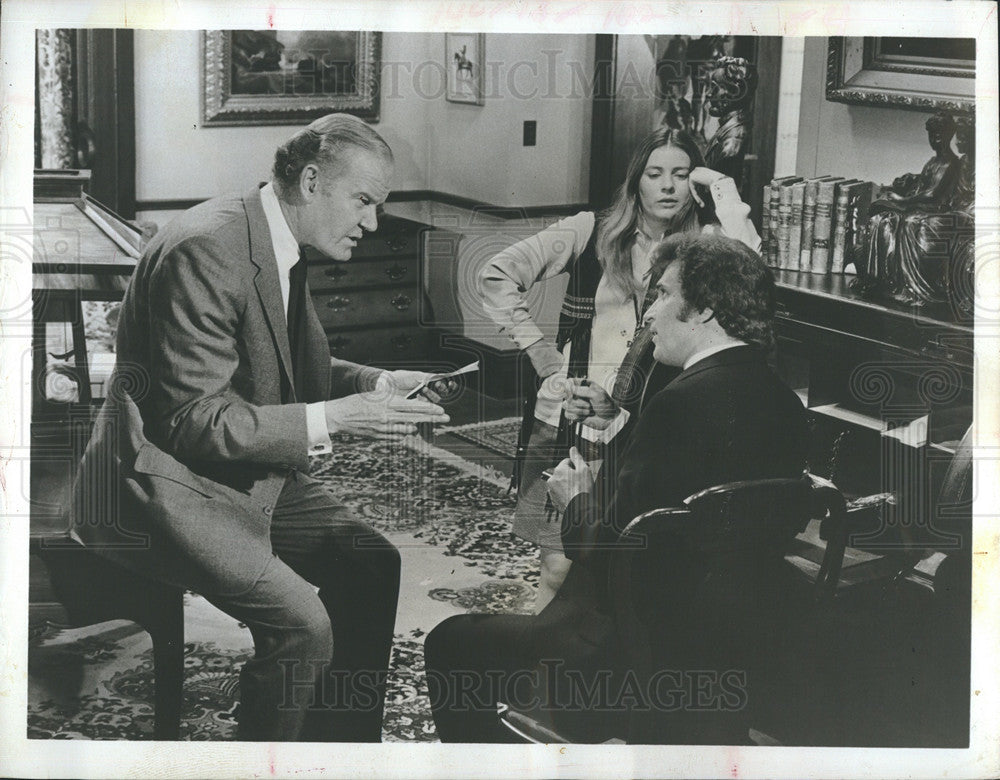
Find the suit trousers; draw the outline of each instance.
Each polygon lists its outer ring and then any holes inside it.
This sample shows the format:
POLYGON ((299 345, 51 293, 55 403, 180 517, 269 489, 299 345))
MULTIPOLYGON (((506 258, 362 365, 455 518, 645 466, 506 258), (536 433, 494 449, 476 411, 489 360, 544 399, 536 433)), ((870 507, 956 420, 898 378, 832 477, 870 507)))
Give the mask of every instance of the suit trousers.
POLYGON ((254 586, 238 596, 205 596, 217 607, 246 624, 254 637, 255 655, 241 671, 238 739, 249 741, 305 741, 380 742, 385 693, 399 588, 400 556, 394 545, 336 501, 319 480, 295 471, 285 483, 272 517, 271 540, 274 556, 254 586))
POLYGON ((522 741, 500 724, 496 704, 501 701, 509 704, 531 697, 534 687, 530 671, 535 665, 535 659, 523 652, 524 643, 518 640, 532 623, 533 615, 478 615, 455 615, 435 627, 425 639, 425 663, 431 707, 438 736, 442 742, 479 743, 516 743, 522 741))
POLYGON ((611 651, 610 633, 613 629, 610 618, 598 613, 581 611, 576 603, 558 594, 538 615, 469 614, 452 616, 434 628, 425 639, 425 664, 431 706, 440 741, 491 743, 522 741, 500 723, 496 703, 503 702, 576 742, 600 742, 624 732, 619 667, 611 651))

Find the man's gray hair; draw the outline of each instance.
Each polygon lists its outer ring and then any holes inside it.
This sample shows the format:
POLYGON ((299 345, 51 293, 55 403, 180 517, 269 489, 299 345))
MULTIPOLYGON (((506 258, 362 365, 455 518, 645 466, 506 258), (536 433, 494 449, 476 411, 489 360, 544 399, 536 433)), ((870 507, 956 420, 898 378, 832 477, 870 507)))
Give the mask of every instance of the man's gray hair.
POLYGON ((361 119, 348 114, 336 113, 321 117, 296 133, 277 150, 272 171, 274 181, 283 192, 292 193, 306 164, 315 163, 328 169, 336 169, 342 164, 345 151, 349 148, 361 149, 392 162, 393 157, 390 147, 378 133, 361 119))

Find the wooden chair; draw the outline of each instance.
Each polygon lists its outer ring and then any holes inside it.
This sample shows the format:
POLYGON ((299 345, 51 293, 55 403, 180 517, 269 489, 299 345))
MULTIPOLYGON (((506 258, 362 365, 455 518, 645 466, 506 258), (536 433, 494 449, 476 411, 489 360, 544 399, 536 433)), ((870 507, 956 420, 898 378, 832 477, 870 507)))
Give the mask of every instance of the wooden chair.
MULTIPOLYGON (((713 487, 690 496, 681 507, 653 510, 634 519, 625 530, 621 544, 612 552, 609 580, 622 662, 646 690, 652 707, 637 707, 628 712, 628 743, 747 744, 759 697, 786 693, 774 681, 781 668, 775 648, 786 630, 835 588, 845 526, 843 497, 832 483, 807 475, 797 479, 775 479, 740 482, 713 487), (825 536, 830 537, 820 575, 810 584, 783 557, 791 541, 814 517, 822 520, 825 536), (657 706, 652 688, 665 682, 676 689, 662 692, 681 706, 657 706), (713 702, 680 701, 702 693, 713 702)), ((507 707, 500 716, 507 727, 530 741, 556 742, 549 728, 507 707)))
POLYGON ((154 709, 155 715, 154 738, 158 740, 178 740, 179 733, 184 667, 183 591, 131 572, 99 556, 79 543, 66 532, 31 537, 31 553, 45 563, 56 598, 66 607, 70 627, 83 627, 111 620, 123 619, 135 622, 149 633, 153 644, 155 692, 154 709))

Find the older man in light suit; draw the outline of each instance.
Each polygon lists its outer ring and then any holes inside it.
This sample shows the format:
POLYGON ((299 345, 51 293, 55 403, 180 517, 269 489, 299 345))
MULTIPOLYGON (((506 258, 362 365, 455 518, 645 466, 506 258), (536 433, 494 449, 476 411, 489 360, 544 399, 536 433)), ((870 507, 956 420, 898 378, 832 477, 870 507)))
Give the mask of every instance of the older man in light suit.
POLYGON ((376 132, 355 117, 334 114, 317 120, 297 133, 276 152, 272 181, 241 196, 210 200, 174 219, 148 247, 125 294, 117 337, 117 365, 110 392, 81 465, 75 490, 74 529, 85 545, 131 569, 198 592, 251 629, 256 654, 242 669, 239 738, 249 740, 377 741, 380 737, 385 685, 398 594, 399 557, 395 547, 336 501, 308 472, 308 455, 330 451, 330 432, 376 435, 411 434, 418 422, 447 421, 441 408, 429 400, 406 400, 404 395, 428 377, 420 372, 388 372, 330 358, 329 346, 305 285, 305 245, 337 260, 347 260, 363 232, 376 230, 376 209, 389 195, 392 151, 376 132))

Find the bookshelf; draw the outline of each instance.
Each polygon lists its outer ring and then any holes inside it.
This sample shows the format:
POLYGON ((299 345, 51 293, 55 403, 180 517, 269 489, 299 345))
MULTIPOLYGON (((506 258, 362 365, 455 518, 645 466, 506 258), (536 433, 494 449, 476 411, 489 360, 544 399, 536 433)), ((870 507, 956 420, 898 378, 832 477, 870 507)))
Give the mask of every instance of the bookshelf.
POLYGON ((974 364, 972 320, 945 304, 912 307, 863 299, 848 288, 851 275, 810 273, 776 269, 778 314, 776 325, 777 347, 776 369, 798 393, 809 411, 811 430, 810 470, 832 479, 849 497, 892 491, 911 512, 904 529, 888 529, 906 535, 906 545, 919 544, 926 531, 941 481, 957 445, 972 421, 974 364))

